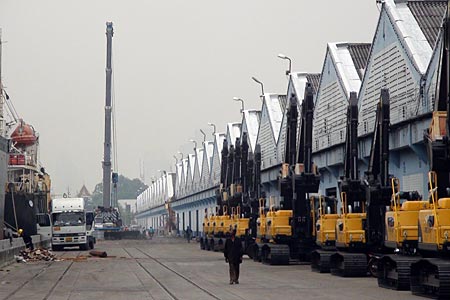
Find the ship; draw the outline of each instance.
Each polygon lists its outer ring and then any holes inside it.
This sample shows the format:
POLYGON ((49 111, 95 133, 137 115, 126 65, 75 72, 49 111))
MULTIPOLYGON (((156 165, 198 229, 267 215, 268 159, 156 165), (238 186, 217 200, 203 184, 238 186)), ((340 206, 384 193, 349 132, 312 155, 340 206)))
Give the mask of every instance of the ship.
POLYGON ((31 235, 37 234, 37 225, 40 221, 38 217, 48 214, 51 200, 50 196, 51 182, 50 176, 46 172, 44 168, 39 162, 39 135, 31 125, 27 123, 22 119, 17 119, 6 124, 6 137, 9 141, 8 153, 9 155, 7 173, 4 213, 4 220, 5 226, 15 230, 22 229, 27 233, 31 235))
POLYGON ((21 228, 26 234, 33 235, 37 234, 37 224, 43 222, 48 226, 49 220, 48 216, 51 198, 50 199, 51 179, 39 161, 39 135, 32 125, 25 122, 18 114, 4 87, 1 74, 2 33, 0 28, 0 230, 0 238, 4 237, 4 228, 17 232, 21 228))

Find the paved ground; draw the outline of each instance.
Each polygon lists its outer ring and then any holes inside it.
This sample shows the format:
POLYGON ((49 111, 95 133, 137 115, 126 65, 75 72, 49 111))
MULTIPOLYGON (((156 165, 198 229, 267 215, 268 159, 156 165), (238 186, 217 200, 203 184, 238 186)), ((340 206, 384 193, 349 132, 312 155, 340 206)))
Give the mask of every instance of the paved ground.
POLYGON ((399 292, 378 288, 375 278, 343 278, 311 272, 308 265, 277 266, 266 266, 245 258, 241 270, 240 285, 228 285, 228 267, 224 261, 222 253, 209 252, 200 250, 197 243, 187 244, 184 240, 159 238, 152 241, 104 241, 97 243, 97 249, 106 250, 110 257, 104 258, 86 257, 87 253, 76 250, 70 250, 57 253, 66 260, 53 262, 14 263, 0 271, 0 299, 139 299, 221 299, 225 300, 244 299, 374 299, 423 299, 411 295, 410 292, 399 292))

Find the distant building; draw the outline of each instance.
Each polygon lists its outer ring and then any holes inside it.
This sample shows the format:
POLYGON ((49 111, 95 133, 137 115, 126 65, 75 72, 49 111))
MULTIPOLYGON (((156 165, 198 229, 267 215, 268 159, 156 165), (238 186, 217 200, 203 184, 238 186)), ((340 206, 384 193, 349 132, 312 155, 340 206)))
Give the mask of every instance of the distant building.
POLYGON ((85 203, 88 209, 93 209, 94 207, 94 205, 92 199, 92 195, 88 190, 84 184, 80 190, 77 195, 77 197, 82 198, 85 200, 85 203))
POLYGON ((130 212, 132 213, 136 213, 136 205, 137 199, 119 199, 118 202, 119 206, 125 211, 127 210, 127 206, 130 206, 130 212))

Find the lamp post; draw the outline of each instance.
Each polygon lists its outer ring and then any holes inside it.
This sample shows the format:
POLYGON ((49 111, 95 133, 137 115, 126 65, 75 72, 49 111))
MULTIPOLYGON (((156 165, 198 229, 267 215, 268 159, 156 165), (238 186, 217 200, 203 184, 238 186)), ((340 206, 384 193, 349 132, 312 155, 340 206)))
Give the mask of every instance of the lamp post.
POLYGON ((178 162, 178 159, 174 154, 173 157, 175 160, 177 165, 178 162))
POLYGON ((208 125, 213 127, 213 131, 212 135, 214 136, 216 132, 216 125, 212 123, 208 123, 208 125))
POLYGON ((197 146, 197 142, 195 140, 191 139, 190 138, 190 142, 194 143, 194 152, 196 150, 197 146))
POLYGON ((290 61, 289 62, 289 68, 286 72, 286 75, 290 75, 291 73, 292 62, 291 58, 290 58, 287 56, 283 54, 278 54, 278 57, 282 59, 290 61))
POLYGON ((264 87, 263 83, 256 78, 254 77, 251 78, 257 83, 260 84, 261 88, 261 93, 262 91, 261 98, 264 96, 264 87))
POLYGON ((236 101, 241 102, 241 108, 240 112, 243 113, 244 109, 244 100, 240 98, 236 97, 233 97, 233 100, 236 101))
POLYGON ((200 131, 202 133, 203 137, 203 142, 207 141, 206 140, 206 134, 201 128, 200 131))

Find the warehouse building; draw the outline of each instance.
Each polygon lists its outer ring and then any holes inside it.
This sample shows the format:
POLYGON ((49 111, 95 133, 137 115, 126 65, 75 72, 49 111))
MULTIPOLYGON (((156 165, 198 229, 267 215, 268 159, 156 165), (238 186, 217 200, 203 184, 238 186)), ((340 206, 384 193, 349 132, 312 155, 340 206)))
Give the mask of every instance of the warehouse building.
POLYGON ((399 178, 403 190, 416 190, 423 195, 427 196, 427 158, 422 134, 430 123, 436 86, 436 71, 440 58, 438 54, 441 44, 440 28, 447 3, 446 1, 387 0, 380 3, 380 13, 373 40, 362 42, 335 42, 326 44, 326 53, 320 73, 293 72, 289 74, 286 94, 269 93, 261 95, 262 103, 261 110, 244 110, 240 123, 227 123, 225 133, 214 133, 214 141, 205 141, 201 147, 176 164, 176 173, 166 173, 137 198, 137 219, 140 224, 164 227, 167 221, 167 203, 173 209, 176 227, 181 233, 189 225, 195 234, 200 234, 205 212, 214 213, 216 205, 216 191, 220 181, 221 153, 224 144, 233 145, 246 131, 251 153, 258 143, 262 151, 262 185, 267 197, 280 202, 277 179, 284 154, 286 119, 285 112, 287 100, 294 94, 300 103, 303 98, 306 83, 310 83, 315 93, 315 104, 313 138, 313 159, 321 174, 320 194, 337 195, 337 182, 343 171, 346 111, 350 92, 358 93, 359 109, 359 136, 360 178, 367 169, 374 125, 376 104, 380 96, 380 88, 389 88, 391 105, 390 160, 390 173, 399 178))

